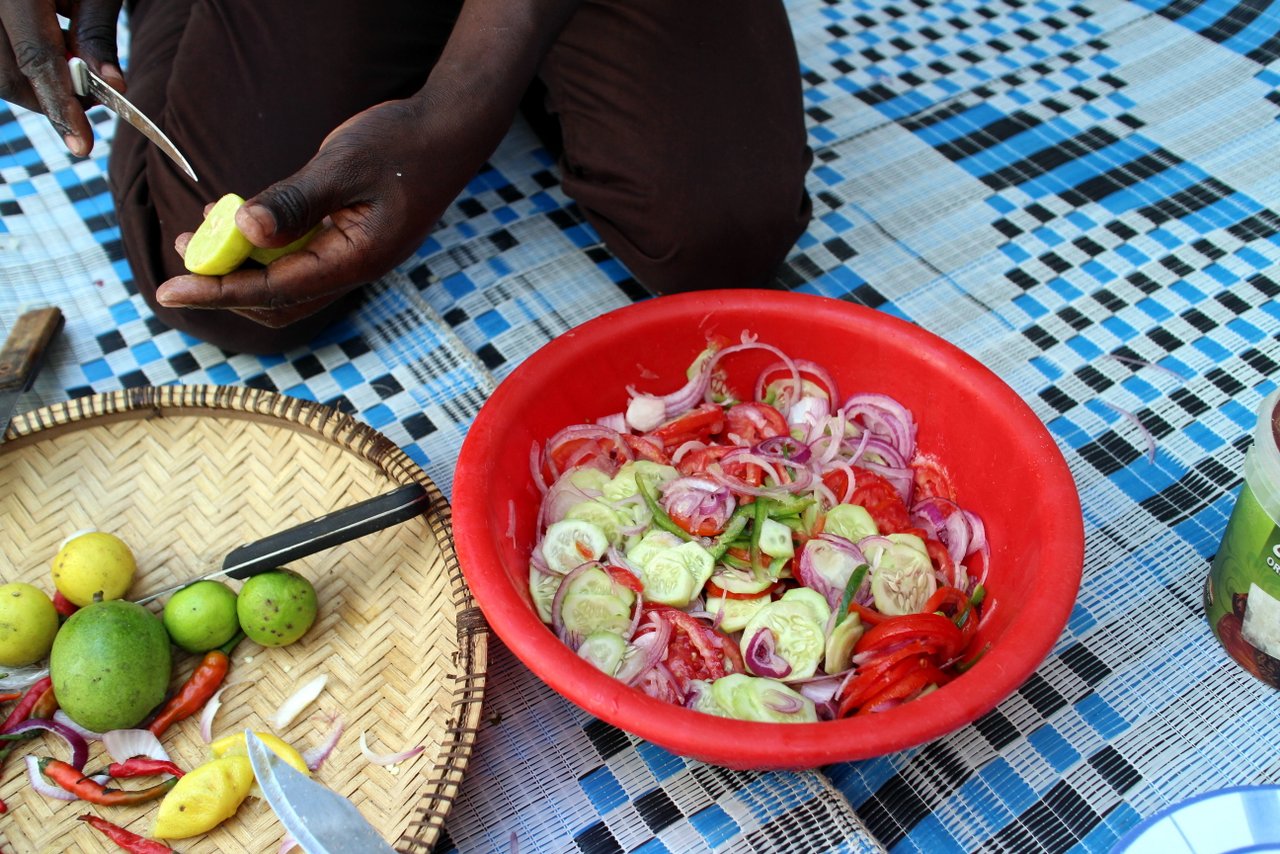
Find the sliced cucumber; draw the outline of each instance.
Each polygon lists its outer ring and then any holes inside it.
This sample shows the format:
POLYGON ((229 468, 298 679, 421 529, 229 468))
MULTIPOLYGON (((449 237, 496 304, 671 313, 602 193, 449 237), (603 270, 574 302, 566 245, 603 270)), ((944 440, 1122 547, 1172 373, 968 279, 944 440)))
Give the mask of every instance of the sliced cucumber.
POLYGON ((719 628, 726 633, 738 632, 745 628, 748 623, 771 600, 766 594, 749 598, 732 598, 708 595, 706 604, 708 612, 714 614, 721 613, 719 628))
POLYGON ((896 616, 920 612, 936 590, 936 580, 932 564, 920 538, 909 534, 892 534, 887 537, 888 545, 877 542, 868 546, 865 553, 872 567, 871 589, 876 609, 887 616, 896 616))
POLYGON ((656 530, 649 530, 634 543, 628 546, 625 552, 627 559, 638 567, 642 566, 654 555, 662 551, 676 548, 686 542, 675 535, 668 532, 656 530))
POLYGON ((602 492, 604 487, 611 479, 610 475, 599 469, 589 466, 575 467, 563 476, 569 477, 569 482, 579 489, 586 492, 602 492))
POLYGON ((778 561, 786 560, 794 555, 793 531, 790 527, 771 518, 765 518, 760 525, 759 547, 763 552, 778 561))
POLYGON ((777 680, 740 674, 731 674, 713 681, 710 692, 713 700, 733 718, 750 721, 796 723, 817 721, 816 708, 811 700, 777 680))
POLYGON ((667 483, 679 477, 679 473, 674 467, 645 460, 633 460, 624 463, 610 481, 601 488, 605 498, 610 501, 620 501, 638 494, 639 488, 636 482, 637 475, 643 475, 656 486, 667 483))
POLYGON ((629 524, 622 514, 602 501, 588 500, 574 505, 566 511, 564 518, 573 520, 586 521, 600 528, 611 545, 617 545, 621 540, 620 528, 625 524, 629 524))
POLYGON ((831 609, 829 604, 823 595, 812 589, 803 587, 798 587, 789 590, 783 594, 780 601, 801 604, 808 608, 817 622, 824 625, 830 619, 831 609))
POLYGON ((864 537, 879 534, 878 528, 868 511, 860 505, 840 504, 830 509, 825 516, 823 532, 842 537, 855 544, 864 537))
POLYGON ((640 565, 645 600, 678 607, 686 607, 702 588, 711 574, 714 562, 709 552, 697 543, 687 542, 676 547, 657 551, 640 565))
POLYGON ((777 577, 767 572, 758 574, 722 567, 718 567, 712 574, 711 580, 715 585, 728 592, 747 595, 761 593, 777 582, 777 577))
POLYGON ((829 675, 841 672, 851 667, 854 647, 865 631, 858 614, 854 613, 848 616, 835 626, 827 638, 824 659, 824 669, 829 675))
POLYGON ((587 635, 578 649, 578 655, 609 676, 615 675, 627 650, 627 643, 622 636, 611 632, 599 631, 587 635))
POLYGON ((743 630, 744 645, 762 629, 767 628, 772 631, 775 641, 775 654, 790 665, 791 670, 787 675, 789 679, 804 679, 813 675, 823 658, 825 651, 825 620, 818 620, 810 603, 805 601, 789 600, 784 599, 770 602, 751 618, 743 630))
POLYGON ((566 630, 581 637, 596 632, 610 632, 621 635, 629 628, 631 620, 631 608, 619 597, 606 594, 582 593, 584 594, 566 594, 562 603, 561 620, 566 630))
POLYGON ((701 680, 691 680, 689 687, 689 699, 686 706, 693 710, 722 717, 730 717, 729 713, 717 702, 712 692, 711 683, 701 680))
POLYGON ((529 587, 532 600, 540 619, 545 623, 551 624, 552 620, 552 606, 555 595, 563 578, 561 575, 552 575, 531 567, 529 575, 529 587))
POLYGON ((544 561, 552 571, 565 574, 583 563, 599 559, 608 548, 609 539, 600 527, 588 521, 572 519, 563 519, 549 526, 540 544, 544 561))

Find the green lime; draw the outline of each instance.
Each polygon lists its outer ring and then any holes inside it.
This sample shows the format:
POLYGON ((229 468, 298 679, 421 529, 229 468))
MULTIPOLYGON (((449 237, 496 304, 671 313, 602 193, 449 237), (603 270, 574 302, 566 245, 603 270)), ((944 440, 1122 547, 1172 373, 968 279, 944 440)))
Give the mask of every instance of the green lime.
POLYGON ((190 239, 184 254, 184 264, 189 271, 201 275, 222 276, 240 267, 249 256, 253 246, 235 224, 235 214, 245 201, 238 195, 231 193, 223 196, 216 202, 190 239))
POLYGON ((219 647, 228 642, 239 629, 236 593, 226 585, 213 580, 201 580, 181 589, 170 597, 163 610, 163 623, 174 644, 189 652, 202 653, 219 647))
POLYGON ((35 663, 48 655, 59 627, 58 614, 49 597, 42 591, 30 584, 16 582, 0 585, 0 666, 21 667, 35 663))
POLYGON ((264 248, 255 246, 250 250, 249 258, 265 266, 280 258, 293 253, 305 247, 319 230, 321 226, 317 225, 301 237, 282 247, 276 248, 264 248))
POLYGON ((277 647, 291 644, 303 636, 313 623, 317 614, 317 598, 315 589, 307 579, 290 570, 276 569, 250 578, 243 585, 237 600, 237 611, 241 627, 248 638, 264 646, 277 647))

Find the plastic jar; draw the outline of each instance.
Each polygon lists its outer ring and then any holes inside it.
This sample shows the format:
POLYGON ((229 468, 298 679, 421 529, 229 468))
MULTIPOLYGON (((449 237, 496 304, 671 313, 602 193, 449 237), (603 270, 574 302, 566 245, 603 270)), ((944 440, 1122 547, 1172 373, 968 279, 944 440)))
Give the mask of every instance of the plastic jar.
POLYGON ((1207 579, 1204 593, 1206 612, 1210 627, 1228 654, 1252 674, 1275 687, 1280 687, 1280 388, 1265 397, 1259 408, 1253 442, 1244 459, 1244 481, 1207 579))

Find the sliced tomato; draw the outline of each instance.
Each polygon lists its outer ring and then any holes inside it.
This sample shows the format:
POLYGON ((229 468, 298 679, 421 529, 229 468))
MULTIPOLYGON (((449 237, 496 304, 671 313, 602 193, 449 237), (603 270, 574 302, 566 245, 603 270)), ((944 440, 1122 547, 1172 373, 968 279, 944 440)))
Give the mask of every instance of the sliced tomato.
POLYGON ((958 584, 960 580, 957 567, 948 549, 941 542, 936 539, 924 536, 922 531, 916 534, 923 539, 929 556, 934 567, 944 578, 949 579, 951 584, 958 584))
POLYGON ((613 580, 637 594, 643 593, 643 583, 636 575, 626 568, 608 564, 605 568, 613 580))
POLYGON ((849 608, 850 613, 857 613, 861 619, 862 623, 869 626, 881 623, 890 618, 872 608, 855 602, 851 602, 849 608))
POLYGON ((910 640, 923 639, 940 657, 941 661, 948 661, 955 657, 963 648, 964 639, 961 631, 952 620, 940 614, 929 612, 890 617, 867 630, 855 645, 855 654, 883 649, 910 640))
POLYGON ((673 629, 664 662, 684 692, 688 691, 690 682, 696 679, 710 681, 732 673, 744 672, 745 668, 741 652, 736 641, 724 633, 702 622, 685 612, 669 606, 646 603, 643 610, 669 623, 673 629))
MULTIPOLYGON (((689 476, 704 474, 712 464, 720 462, 724 456, 736 448, 726 445, 712 445, 702 448, 694 448, 684 454, 675 465, 682 475, 689 476)), ((751 463, 731 461, 722 465, 722 471, 726 476, 737 480, 749 486, 759 486, 763 481, 763 470, 758 466, 751 463)), ((740 503, 749 503, 754 497, 739 495, 740 503)))
POLYGON ((705 403, 684 414, 661 425, 645 435, 657 440, 668 453, 688 441, 708 442, 712 436, 723 432, 725 424, 725 415, 722 407, 713 403, 705 403))
POLYGON ((573 438, 560 443, 549 451, 550 461, 557 473, 562 473, 571 468, 596 465, 607 471, 612 471, 629 457, 628 448, 621 442, 621 435, 617 441, 600 438, 573 438))
POLYGON ((676 509, 668 508, 667 513, 671 520, 683 530, 696 536, 709 537, 715 536, 723 531, 723 527, 714 518, 701 518, 696 526, 692 517, 676 509))
POLYGON ((737 437, 737 444, 750 446, 769 438, 789 435, 789 426, 781 412, 769 404, 757 402, 735 404, 726 411, 726 423, 725 432, 729 435, 737 437))
POLYGON ((849 478, 847 473, 842 469, 833 469, 822 475, 822 482, 833 494, 838 502, 843 502, 845 496, 849 489, 849 478))
POLYGON ((948 681, 946 674, 934 665, 926 664, 912 670, 863 701, 856 714, 864 714, 878 711, 887 703, 895 703, 912 699, 930 685, 941 685, 948 681))
POLYGON ((913 502, 930 497, 944 498, 952 502, 956 502, 956 493, 949 473, 937 458, 927 454, 917 454, 910 464, 913 475, 913 502))
POLYGON ((879 474, 860 467, 855 467, 855 483, 853 493, 849 503, 862 506, 871 516, 881 534, 900 533, 911 528, 910 517, 904 501, 889 481, 879 474))
POLYGON ((671 461, 669 453, 661 444, 633 434, 622 434, 623 441, 631 451, 633 458, 657 463, 670 466, 671 461))
POLYGON ((838 707, 838 717, 846 717, 862 707, 866 701, 878 695, 893 684, 928 665, 927 657, 917 655, 896 660, 890 667, 882 670, 860 670, 844 687, 838 707))

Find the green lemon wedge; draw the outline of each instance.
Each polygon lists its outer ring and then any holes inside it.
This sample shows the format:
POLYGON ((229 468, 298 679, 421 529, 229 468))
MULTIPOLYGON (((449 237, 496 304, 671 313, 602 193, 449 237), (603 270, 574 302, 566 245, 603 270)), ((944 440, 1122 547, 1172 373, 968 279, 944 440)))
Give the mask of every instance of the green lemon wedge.
POLYGON ((265 248, 253 246, 249 254, 249 258, 265 266, 280 258, 293 253, 305 247, 319 230, 321 226, 317 225, 301 237, 282 247, 274 248, 265 248))
POLYGON ((231 192, 223 196, 216 202, 189 242, 184 257, 184 265, 190 272, 202 275, 219 276, 229 273, 241 266, 249 256, 254 247, 235 225, 235 213, 244 204, 244 198, 231 192))

